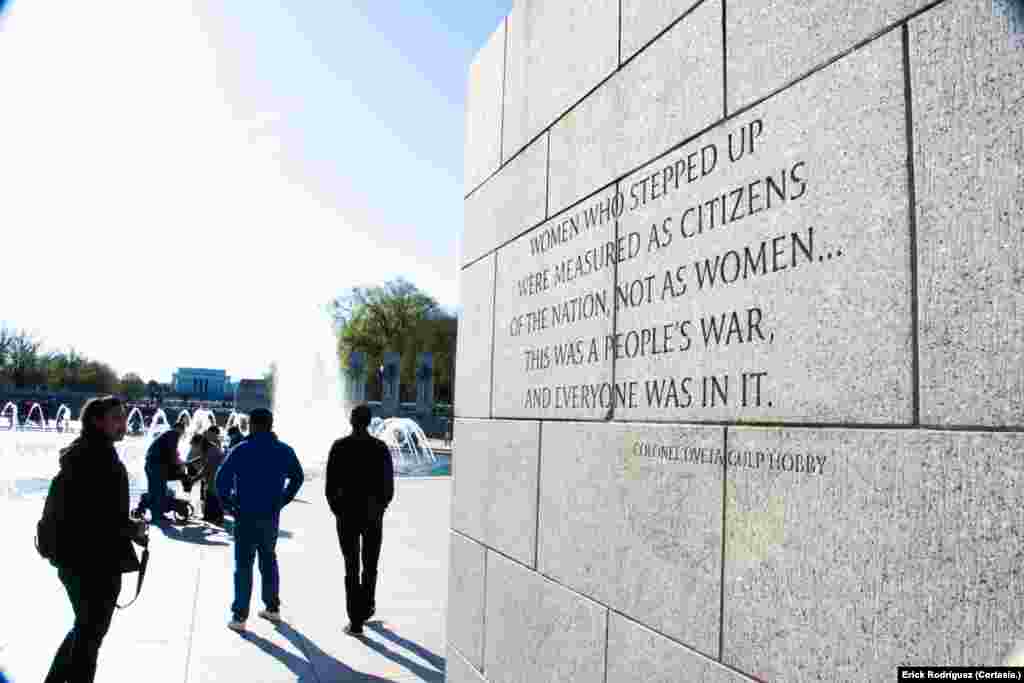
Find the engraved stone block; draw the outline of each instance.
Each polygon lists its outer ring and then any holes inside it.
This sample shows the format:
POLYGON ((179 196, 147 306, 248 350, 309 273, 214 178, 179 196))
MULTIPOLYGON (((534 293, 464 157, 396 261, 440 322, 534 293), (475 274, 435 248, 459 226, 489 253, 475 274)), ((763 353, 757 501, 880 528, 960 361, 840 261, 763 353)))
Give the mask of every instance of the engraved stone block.
POLYGON ((621 40, 621 58, 623 62, 627 60, 636 52, 672 23, 697 4, 697 0, 623 0, 621 9, 622 13, 621 40))
POLYGON ((620 236, 642 243, 639 253, 618 263, 616 335, 608 345, 616 364, 615 383, 628 385, 631 400, 616 406, 615 418, 697 420, 760 418, 811 421, 906 423, 912 419, 911 299, 906 131, 900 34, 893 32, 620 182, 626 208, 619 222, 620 236))
POLYGON ((487 679, 504 683, 535 683, 539 681, 571 681, 575 683, 603 683, 607 609, 593 602, 496 553, 489 553, 487 561, 487 584, 485 670, 487 679))
POLYGON ((613 612, 610 616, 608 646, 608 665, 607 683, 678 683, 682 681, 690 681, 704 683, 750 683, 750 679, 725 668, 720 664, 649 629, 627 619, 613 612))
POLYGON ((549 211, 554 214, 707 126, 722 116, 722 87, 721 0, 708 0, 555 124, 551 132, 549 211))
POLYGON ((720 427, 690 427, 667 425, 568 423, 544 423, 542 439, 538 568, 542 573, 708 655, 717 656, 720 606, 724 429, 720 427))
POLYGON ((449 643, 445 672, 445 683, 487 683, 486 679, 454 648, 449 643))
POLYGON ((485 547, 461 534, 451 533, 451 557, 449 575, 447 630, 449 642, 463 654, 478 669, 482 667, 484 617, 485 547))
POLYGON ((546 135, 535 141, 532 145, 476 190, 465 200, 464 209, 465 222, 462 245, 462 263, 467 264, 544 220, 546 213, 546 198, 548 141, 546 135))
POLYGON ((794 681, 841 680, 888 681, 898 665, 995 665, 1003 659, 1024 625, 1024 564, 1020 561, 1024 529, 1024 435, 1005 433, 729 428, 728 436, 723 662, 767 680, 794 681))
POLYGON ((615 207, 617 200, 613 192, 606 192, 573 210, 552 219, 499 251, 496 298, 494 381, 494 417, 604 417, 611 406, 612 364, 606 359, 603 344, 612 329, 612 302, 610 295, 614 280, 614 266, 618 251, 638 248, 615 240, 615 207))
POLYGON ((452 528, 531 566, 535 565, 536 514, 539 443, 539 423, 528 421, 493 421, 459 420, 455 426, 453 486, 452 528))
POLYGON ((776 0, 734 0, 727 3, 726 18, 728 105, 730 113, 758 99, 836 57, 890 25, 928 4, 933 0, 816 0, 812 2, 780 2, 776 0))
POLYGON ((497 169, 501 164, 500 153, 502 103, 505 57, 505 20, 490 37, 470 65, 467 85, 464 163, 464 186, 467 193, 475 188, 497 169))
POLYGON ((920 296, 921 420, 927 423, 971 425, 1022 425, 1024 419, 1024 181, 1024 49, 1010 46, 1011 21, 1006 13, 994 14, 992 0, 966 0, 942 4, 910 22, 910 55, 913 104, 920 296))
POLYGON ((491 362, 493 322, 494 270, 494 255, 460 271, 460 298, 462 309, 458 322, 455 391, 455 414, 459 417, 489 417, 491 393, 491 362))
POLYGON ((510 158, 539 133, 553 122, 618 66, 618 0, 521 0, 514 4, 507 21, 508 41, 503 132, 503 160, 510 158))

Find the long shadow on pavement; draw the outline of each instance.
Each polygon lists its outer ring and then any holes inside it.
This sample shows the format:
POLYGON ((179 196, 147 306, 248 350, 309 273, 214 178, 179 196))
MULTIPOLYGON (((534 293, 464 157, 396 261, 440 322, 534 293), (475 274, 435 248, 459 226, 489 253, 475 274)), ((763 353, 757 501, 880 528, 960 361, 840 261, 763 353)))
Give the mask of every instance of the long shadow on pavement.
MULTIPOLYGON (((223 525, 220 526, 227 534, 233 536, 235 522, 229 519, 224 521, 223 525)), ((294 533, 279 528, 278 533, 278 539, 290 539, 294 537, 294 533)))
POLYGON ((361 642, 369 648, 405 668, 422 680, 431 683, 443 683, 445 676, 445 660, 432 652, 413 642, 401 637, 381 625, 379 621, 367 622, 366 626, 386 639, 412 652, 435 666, 437 670, 428 668, 402 655, 383 644, 366 637, 360 638, 361 642))
POLYGON ((326 680, 342 682, 365 683, 390 683, 390 679, 386 679, 372 674, 356 671, 322 650, 314 643, 290 625, 282 623, 275 626, 275 630, 283 636, 306 656, 308 661, 298 658, 274 644, 250 632, 246 632, 242 637, 276 658, 283 663, 298 676, 301 682, 314 680, 319 682, 321 674, 329 674, 326 680), (326 667, 328 672, 319 671, 317 667, 326 667))
POLYGON ((298 683, 311 683, 318 682, 318 678, 311 663, 287 651, 275 644, 251 632, 241 633, 241 638, 251 643, 260 649, 281 662, 295 675, 298 683))
POLYGON ((418 644, 400 636, 398 634, 384 626, 382 622, 376 620, 367 622, 366 626, 386 639, 412 652, 429 663, 440 671, 444 671, 446 666, 446 660, 442 657, 418 644))
POLYGON ((223 540, 216 540, 209 538, 210 535, 218 533, 221 529, 205 526, 191 526, 179 527, 169 524, 159 524, 154 526, 162 532, 166 538, 205 546, 226 546, 230 544, 223 540))

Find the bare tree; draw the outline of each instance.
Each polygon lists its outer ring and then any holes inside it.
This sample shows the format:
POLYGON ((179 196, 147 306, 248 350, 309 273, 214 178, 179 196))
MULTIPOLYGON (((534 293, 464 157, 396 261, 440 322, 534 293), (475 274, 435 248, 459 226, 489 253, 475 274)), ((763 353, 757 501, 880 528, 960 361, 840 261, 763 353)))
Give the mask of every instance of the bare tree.
POLYGON ((9 350, 7 352, 6 373, 15 386, 19 388, 34 385, 45 384, 47 380, 47 359, 40 351, 43 342, 34 334, 23 330, 17 330, 10 338, 9 350))

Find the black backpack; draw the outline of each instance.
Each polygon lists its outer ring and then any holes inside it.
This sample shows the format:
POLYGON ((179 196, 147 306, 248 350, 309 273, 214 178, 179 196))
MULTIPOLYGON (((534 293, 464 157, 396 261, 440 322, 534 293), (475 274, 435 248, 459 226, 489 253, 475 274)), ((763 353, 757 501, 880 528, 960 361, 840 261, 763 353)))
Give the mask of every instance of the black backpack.
POLYGON ((63 500, 65 493, 65 478, 63 468, 51 481, 45 502, 41 519, 38 521, 35 539, 35 546, 41 557, 48 560, 56 567, 59 547, 59 525, 56 513, 63 500))
MULTIPOLYGON (((66 485, 63 467, 51 481, 41 518, 37 523, 37 529, 35 539, 35 546, 41 557, 47 560, 54 566, 58 566, 58 556, 60 545, 60 526, 57 516, 57 507, 63 507, 66 485)), ((148 542, 144 548, 137 581, 135 597, 126 605, 116 604, 118 608, 123 609, 131 605, 138 599, 144 579, 149 559, 148 542)))

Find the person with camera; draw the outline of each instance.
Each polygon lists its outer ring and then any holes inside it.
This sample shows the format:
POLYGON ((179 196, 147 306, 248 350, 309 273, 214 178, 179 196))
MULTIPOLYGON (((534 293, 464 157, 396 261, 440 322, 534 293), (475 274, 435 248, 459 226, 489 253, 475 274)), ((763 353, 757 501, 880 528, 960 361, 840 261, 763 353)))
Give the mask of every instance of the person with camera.
POLYGON ((129 517, 129 479, 114 445, 125 436, 127 421, 123 403, 117 397, 107 396, 87 400, 82 412, 80 436, 60 452, 60 471, 48 494, 44 514, 54 521, 54 535, 50 560, 58 569, 58 576, 68 594, 74 614, 74 624, 56 652, 45 683, 88 683, 94 680, 99 649, 111 623, 124 573, 137 572, 141 567, 132 544, 148 545, 147 523, 129 517))

